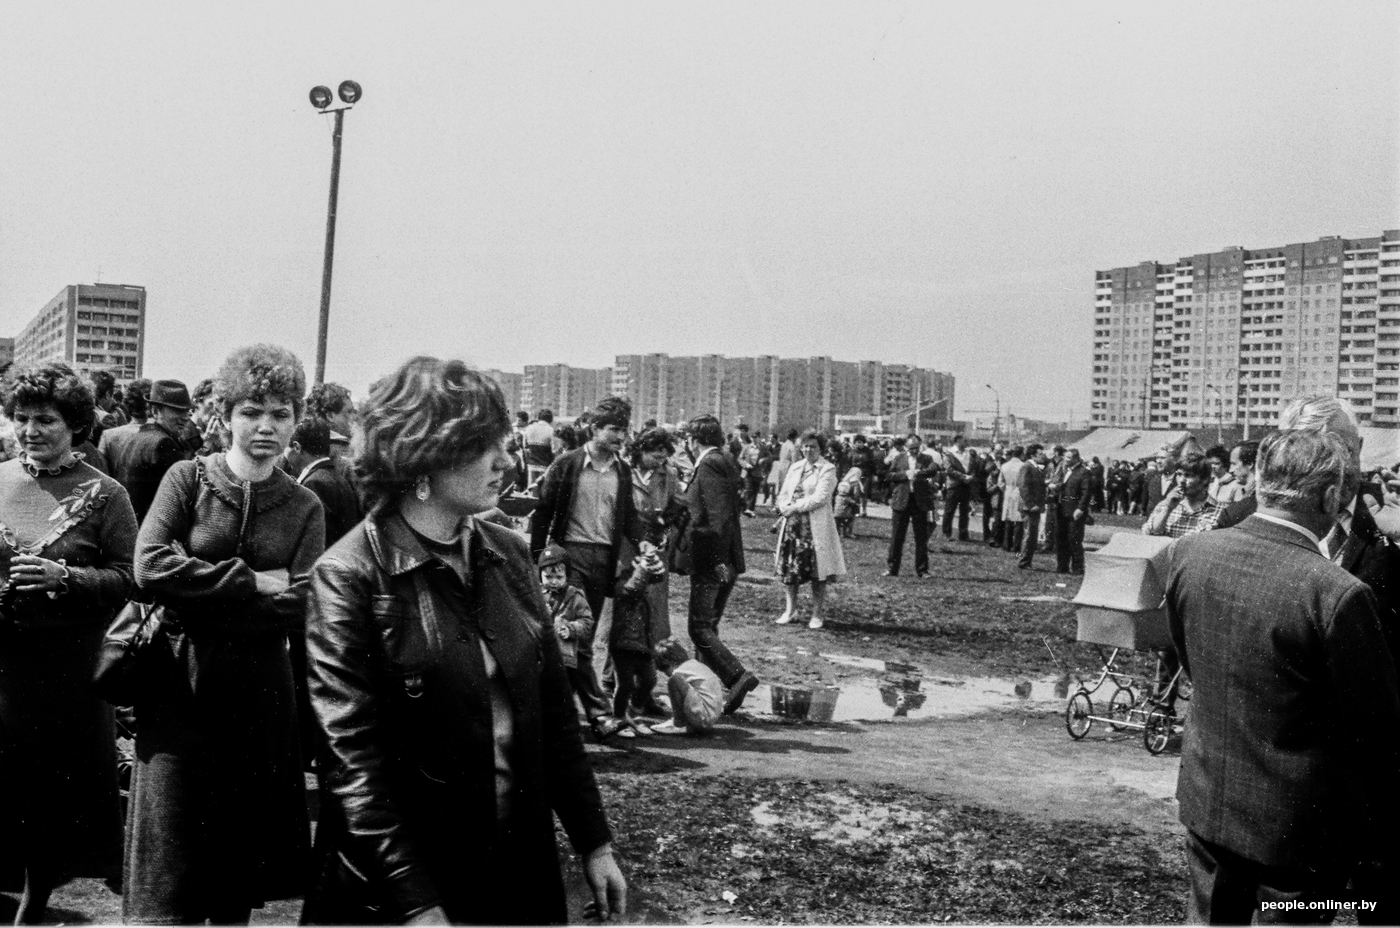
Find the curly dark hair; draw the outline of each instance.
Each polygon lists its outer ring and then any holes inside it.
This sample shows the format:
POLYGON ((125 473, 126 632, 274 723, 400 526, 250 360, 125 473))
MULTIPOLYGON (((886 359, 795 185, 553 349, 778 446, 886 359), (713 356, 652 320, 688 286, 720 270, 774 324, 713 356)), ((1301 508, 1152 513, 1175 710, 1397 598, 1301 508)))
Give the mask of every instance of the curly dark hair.
POLYGON ((272 399, 287 403, 293 407, 294 414, 300 419, 304 406, 305 376, 303 366, 297 357, 285 348, 269 344, 256 344, 235 350, 221 366, 214 379, 214 389, 226 420, 231 420, 234 407, 247 400, 261 402, 272 399))
POLYGON ((148 401, 151 385, 151 380, 144 378, 132 381, 126 388, 122 400, 122 405, 130 418, 144 420, 148 415, 148 401))
POLYGON ((410 359, 392 374, 374 384, 362 410, 362 422, 356 466, 371 507, 379 508, 413 486, 418 477, 484 454, 511 433, 511 416, 498 384, 459 361, 420 356, 410 359))
POLYGON ((95 421, 95 401, 93 392, 87 381, 81 378, 66 363, 52 362, 38 367, 23 370, 11 378, 4 388, 3 409, 5 416, 12 419, 18 406, 53 405, 73 434, 73 445, 79 445, 88 438, 95 421))
POLYGON ((88 375, 94 389, 95 397, 99 399, 114 393, 116 386, 115 376, 109 371, 103 370, 93 370, 88 375))
POLYGON ((353 408, 353 401, 349 389, 337 383, 323 383, 312 388, 306 400, 306 408, 309 415, 326 419, 353 408))
POLYGON ((799 449, 810 440, 815 441, 817 444, 820 452, 824 454, 827 449, 827 439, 824 433, 817 429, 808 429, 799 437, 798 444, 799 449))

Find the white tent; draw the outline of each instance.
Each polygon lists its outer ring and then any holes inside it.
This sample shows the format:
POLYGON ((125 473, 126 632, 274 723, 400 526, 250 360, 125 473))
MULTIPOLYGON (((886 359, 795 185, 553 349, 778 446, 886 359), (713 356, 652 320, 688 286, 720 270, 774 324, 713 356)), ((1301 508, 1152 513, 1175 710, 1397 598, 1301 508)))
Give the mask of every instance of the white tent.
POLYGON ((1133 462, 1154 457, 1163 451, 1174 453, 1187 442, 1194 442, 1193 433, 1185 430, 1146 430, 1104 427, 1095 430, 1074 444, 1086 462, 1097 456, 1102 461, 1113 461, 1124 460, 1133 462))
POLYGON ((1400 429, 1393 429, 1364 426, 1358 429, 1363 440, 1362 453, 1362 469, 1367 472, 1379 468, 1392 469, 1400 459, 1400 429))

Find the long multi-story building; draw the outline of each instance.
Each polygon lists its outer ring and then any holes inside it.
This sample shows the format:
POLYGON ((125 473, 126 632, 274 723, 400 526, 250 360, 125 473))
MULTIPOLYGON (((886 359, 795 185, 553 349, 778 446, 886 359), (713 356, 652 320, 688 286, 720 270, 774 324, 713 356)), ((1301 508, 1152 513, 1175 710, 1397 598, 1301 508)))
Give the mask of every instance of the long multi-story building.
POLYGON ((24 368, 51 361, 65 361, 84 377, 93 370, 109 370, 120 384, 142 377, 146 312, 146 292, 143 287, 111 284, 77 284, 66 287, 43 307, 14 340, 13 366, 24 368))
POLYGON ((675 423, 702 413, 713 413, 728 427, 742 422, 766 431, 784 432, 813 426, 830 429, 839 415, 888 417, 892 420, 912 414, 916 400, 925 409, 925 421, 951 419, 956 379, 951 374, 873 361, 849 362, 823 357, 787 359, 771 356, 728 358, 718 355, 673 357, 663 354, 619 355, 612 370, 611 393, 630 399, 636 420, 675 423))
POLYGON ((526 366, 521 382, 519 396, 519 407, 533 414, 548 407, 558 417, 574 417, 592 408, 603 398, 608 396, 612 381, 612 370, 608 368, 598 369, 583 369, 564 364, 526 366))
POLYGON ((1360 424, 1400 428, 1400 230, 1388 230, 1375 237, 1348 239, 1330 235, 1313 242, 1246 250, 1240 246, 1182 258, 1172 265, 1153 262, 1095 272, 1091 425, 1199 429, 1228 423, 1271 427, 1287 399, 1303 393, 1331 392, 1348 401, 1360 424))

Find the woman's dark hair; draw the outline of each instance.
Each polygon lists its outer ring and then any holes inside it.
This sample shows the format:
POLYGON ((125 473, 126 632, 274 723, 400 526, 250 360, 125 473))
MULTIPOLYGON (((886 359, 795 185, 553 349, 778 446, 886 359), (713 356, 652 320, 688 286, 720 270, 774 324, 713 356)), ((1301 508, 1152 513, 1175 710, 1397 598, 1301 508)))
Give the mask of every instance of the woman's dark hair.
POLYGON ((815 441, 819 447, 819 451, 824 454, 827 448, 827 441, 826 437, 820 430, 814 429, 807 429, 798 439, 797 444, 799 449, 810 440, 815 441))
POLYGON ((1205 457, 1208 461, 1213 460, 1217 461, 1224 467, 1228 468, 1230 455, 1228 450, 1222 445, 1216 445, 1208 449, 1205 453, 1205 457))
POLYGON ((500 443, 511 431, 511 416, 498 384, 459 361, 420 356, 407 361, 397 371, 373 385, 362 410, 361 446, 356 462, 369 503, 376 508, 412 486, 419 477, 479 456, 500 443))
POLYGON ((114 376, 111 372, 103 370, 94 370, 89 373, 89 378, 93 385, 95 395, 95 399, 100 399, 114 393, 116 386, 116 381, 114 376))
POLYGON ((663 450, 668 457, 674 453, 675 447, 670 435, 664 429, 652 428, 644 431, 632 441, 629 452, 631 462, 634 467, 640 467, 641 458, 644 453, 663 450))
POLYGON ((563 450, 568 451, 577 449, 581 443, 578 432, 573 426, 563 423, 559 423, 554 425, 553 432, 554 437, 558 438, 564 447, 563 450))
POLYGON ((78 445, 87 439, 95 420, 95 401, 91 387, 65 363, 53 362, 19 372, 4 388, 3 410, 6 416, 12 419, 18 406, 53 405, 73 434, 73 445, 78 445))
POLYGON ((706 414, 692 418, 689 423, 688 433, 691 438, 706 447, 721 447, 725 441, 723 429, 715 416, 706 414))
POLYGON ((231 420, 234 407, 245 401, 264 402, 271 399, 287 403, 292 406, 295 416, 300 419, 304 406, 303 397, 306 391, 304 370, 300 361, 287 349, 272 344, 256 344, 235 350, 224 362, 215 376, 215 391, 226 421, 231 420))
POLYGON ((1252 469, 1256 464, 1259 446, 1259 441, 1250 440, 1241 442, 1235 446, 1233 450, 1239 453, 1241 464, 1252 469))

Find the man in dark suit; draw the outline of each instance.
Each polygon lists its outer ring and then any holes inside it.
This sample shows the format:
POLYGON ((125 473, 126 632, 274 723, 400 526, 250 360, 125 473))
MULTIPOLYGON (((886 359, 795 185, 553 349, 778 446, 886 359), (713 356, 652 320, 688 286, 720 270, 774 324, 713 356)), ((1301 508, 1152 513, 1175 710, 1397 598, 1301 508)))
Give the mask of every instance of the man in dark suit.
POLYGON ((1327 910, 1282 911, 1274 905, 1343 898, 1344 886, 1359 862, 1378 858, 1396 823, 1396 731, 1400 729, 1400 692, 1369 588, 1327 559, 1320 549, 1336 518, 1348 452, 1335 435, 1296 430, 1273 433, 1260 445, 1257 469, 1257 513, 1236 528, 1195 534, 1176 542, 1165 596, 1171 634, 1194 688, 1177 792, 1187 843, 1191 881, 1187 923, 1249 923, 1252 919, 1326 922, 1337 913, 1327 910))
POLYGON ((327 549, 359 523, 363 515, 358 497, 353 486, 338 472, 330 458, 330 426, 326 420, 315 417, 305 417, 298 423, 286 453, 287 473, 300 484, 312 490, 322 502, 325 518, 325 538, 327 549))
POLYGON ((912 523, 915 543, 914 564, 917 576, 923 578, 929 570, 928 541, 930 530, 930 517, 935 505, 935 493, 931 479, 937 472, 937 466, 931 455, 920 453, 920 436, 912 433, 906 437, 904 450, 891 463, 886 478, 890 491, 890 505, 892 512, 892 533, 888 551, 886 576, 898 576, 902 559, 903 548, 908 528, 912 523))
POLYGON ((955 511, 958 519, 958 541, 969 541, 968 525, 973 486, 977 476, 974 472, 975 458, 965 445, 964 435, 959 434, 954 437, 952 447, 943 449, 942 454, 946 479, 945 500, 942 529, 945 540, 951 541, 955 511))
POLYGON ((690 558, 690 589, 688 629, 699 660, 713 670, 727 690, 723 713, 732 714, 760 682, 724 644, 717 633, 727 601, 739 575, 746 570, 740 517, 742 483, 737 463, 722 449, 725 439, 719 420, 706 414, 690 420, 687 438, 695 469, 685 497, 690 517, 686 532, 690 558))
POLYGON ((138 520, 143 519, 166 472, 176 462, 190 458, 193 452, 185 446, 180 437, 184 425, 188 422, 191 405, 188 390, 182 382, 174 380, 157 380, 151 384, 147 404, 150 420, 119 445, 109 448, 111 476, 125 487, 138 520))
POLYGON ((1081 460, 1078 450, 1073 447, 1066 452, 1062 473, 1057 508, 1055 550, 1057 561, 1057 573, 1082 575, 1084 571, 1084 559, 1083 540, 1090 499, 1091 479, 1081 460))
POLYGON ((1036 548, 1041 516, 1046 506, 1046 484, 1043 469, 1049 464, 1042 445, 1032 444, 1026 450, 1027 461, 1019 473, 1019 505, 1024 521, 1024 535, 1022 552, 1017 565, 1019 569, 1027 570, 1031 569, 1036 548))

